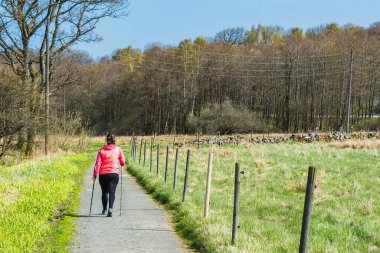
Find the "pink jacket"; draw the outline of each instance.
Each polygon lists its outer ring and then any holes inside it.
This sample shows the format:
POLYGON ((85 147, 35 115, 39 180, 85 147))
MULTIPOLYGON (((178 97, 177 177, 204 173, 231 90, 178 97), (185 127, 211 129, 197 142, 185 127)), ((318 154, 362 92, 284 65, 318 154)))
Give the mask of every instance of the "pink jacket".
POLYGON ((121 148, 113 144, 108 144, 110 145, 104 145, 104 146, 98 153, 96 162, 94 167, 94 171, 93 175, 95 176, 104 174, 113 173, 119 173, 119 170, 118 161, 122 167, 123 166, 125 165, 125 157, 121 148))

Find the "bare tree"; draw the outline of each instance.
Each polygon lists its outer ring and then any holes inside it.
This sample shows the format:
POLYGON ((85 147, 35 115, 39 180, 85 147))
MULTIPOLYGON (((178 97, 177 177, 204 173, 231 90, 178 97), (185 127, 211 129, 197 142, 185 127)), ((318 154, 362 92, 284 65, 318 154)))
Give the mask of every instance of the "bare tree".
MULTIPOLYGON (((16 74, 21 77, 23 86, 25 93, 25 98, 21 105, 27 112, 20 117, 24 122, 28 122, 26 129, 26 154, 32 153, 32 146, 35 136, 35 125, 30 122, 33 122, 40 108, 44 81, 44 58, 46 38, 49 38, 49 50, 51 57, 50 65, 54 64, 54 58, 75 43, 81 41, 95 41, 100 39, 94 32, 96 26, 101 19, 108 17, 115 18, 126 14, 125 10, 128 4, 128 0, 46 0, 42 1, 36 0, 9 0, 0 2, 0 55, 16 74), (46 23, 50 24, 49 29, 47 29, 46 23), (46 31, 50 31, 47 37, 46 31)), ((24 134, 20 134, 18 147, 23 148, 25 141, 24 134)))

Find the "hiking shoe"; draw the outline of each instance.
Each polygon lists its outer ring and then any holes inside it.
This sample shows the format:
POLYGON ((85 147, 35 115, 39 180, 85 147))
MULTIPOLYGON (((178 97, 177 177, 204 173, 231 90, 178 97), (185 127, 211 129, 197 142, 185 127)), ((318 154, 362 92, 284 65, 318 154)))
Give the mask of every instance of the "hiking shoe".
POLYGON ((102 215, 105 215, 107 210, 103 210, 102 213, 102 215))
POLYGON ((109 209, 107 215, 107 217, 112 217, 112 209, 109 209))

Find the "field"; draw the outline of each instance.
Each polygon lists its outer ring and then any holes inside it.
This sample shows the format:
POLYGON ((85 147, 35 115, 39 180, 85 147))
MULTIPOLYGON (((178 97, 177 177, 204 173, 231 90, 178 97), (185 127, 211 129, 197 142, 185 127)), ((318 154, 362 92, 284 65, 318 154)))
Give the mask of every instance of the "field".
MULTIPOLYGON (((153 196, 170 210, 173 215, 175 228, 193 247, 201 252, 294 252, 298 250, 307 177, 307 169, 310 164, 317 167, 316 183, 308 245, 309 252, 380 252, 380 161, 380 140, 370 140, 335 142, 260 144, 244 143, 219 146, 215 145, 201 145, 199 149, 194 145, 179 148, 179 160, 176 190, 173 190, 174 151, 172 144, 173 136, 157 136, 154 143, 152 170, 150 172, 150 139, 146 136, 147 144, 146 161, 143 167, 143 148, 141 158, 138 147, 135 163, 130 155, 131 145, 128 137, 119 137, 117 141, 122 145, 128 158, 128 169, 153 196), (235 246, 231 246, 234 175, 234 166, 237 161, 244 172, 241 176, 238 239, 235 246), (203 215, 207 169, 207 160, 210 153, 214 154, 212 178, 212 185, 209 218, 205 219, 203 215), (185 173, 186 151, 191 149, 191 158, 186 202, 182 204, 182 193, 185 173), (168 181, 164 182, 166 144, 170 145, 168 173, 168 181), (157 144, 160 144, 160 161, 158 178, 156 174, 157 144)), ((81 188, 85 171, 95 159, 95 151, 104 144, 103 138, 92 138, 88 153, 55 155, 50 158, 30 160, 22 164, 9 167, 0 167, 0 252, 67 252, 74 232, 73 218, 79 203, 78 193, 81 188)), ((183 142, 194 140, 194 136, 177 136, 177 142, 183 142)), ((138 137, 138 145, 142 137, 138 137)))
MULTIPOLYGON (((290 142, 279 144, 249 144, 215 146, 201 145, 200 150, 195 146, 180 148, 177 188, 173 190, 174 151, 169 138, 156 138, 155 144, 160 143, 160 158, 159 177, 156 176, 156 147, 153 153, 152 173, 149 169, 149 141, 147 150, 146 165, 139 164, 139 147, 135 163, 130 155, 131 144, 127 142, 128 147, 129 169, 154 196, 171 210, 175 218, 177 230, 196 248, 204 252, 296 252, 299 246, 308 165, 317 166, 316 186, 314 196, 308 245, 309 252, 380 252, 380 163, 380 155, 378 141, 367 140, 365 146, 361 140, 360 145, 339 143, 310 143, 306 144, 290 142), (241 175, 238 238, 236 247, 231 245, 234 173, 234 163, 239 162, 241 168, 245 173, 241 175), (207 170, 207 160, 210 153, 214 154, 210 208, 210 215, 208 219, 203 218, 203 211, 207 170), (187 148, 191 149, 191 158, 188 189, 185 203, 181 204, 187 148), (166 147, 170 143, 169 174, 168 182, 164 183, 164 174, 166 147)), ((138 138, 137 143, 142 139, 138 138)))

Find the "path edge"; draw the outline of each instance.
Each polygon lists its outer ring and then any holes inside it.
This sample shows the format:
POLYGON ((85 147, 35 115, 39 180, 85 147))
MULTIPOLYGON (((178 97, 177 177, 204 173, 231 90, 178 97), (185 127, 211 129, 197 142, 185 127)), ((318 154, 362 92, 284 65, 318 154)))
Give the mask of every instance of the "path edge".
POLYGON ((178 201, 174 201, 170 196, 167 191, 163 191, 159 186, 159 183, 153 182, 145 177, 138 165, 136 165, 129 159, 127 159, 127 171, 146 192, 157 202, 162 205, 169 214, 170 222, 174 225, 175 231, 184 241, 190 248, 198 252, 211 253, 218 252, 217 248, 210 244, 208 239, 203 232, 205 231, 205 226, 199 223, 198 221, 191 217, 189 213, 182 207, 182 203, 178 201))

